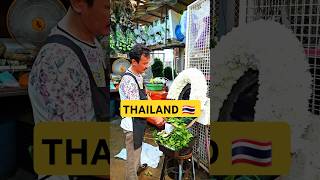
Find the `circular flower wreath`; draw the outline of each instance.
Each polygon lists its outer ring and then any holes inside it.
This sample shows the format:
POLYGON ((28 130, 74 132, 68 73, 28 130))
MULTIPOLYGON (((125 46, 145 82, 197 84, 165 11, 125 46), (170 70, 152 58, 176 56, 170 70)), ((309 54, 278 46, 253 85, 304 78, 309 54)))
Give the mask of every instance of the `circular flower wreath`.
POLYGON ((188 83, 189 84, 191 85, 191 90, 189 99, 192 100, 200 100, 202 112, 200 117, 198 118, 198 122, 204 125, 209 125, 210 123, 210 101, 208 97, 207 99, 207 89, 208 89, 206 80, 204 74, 199 70, 195 68, 190 68, 181 72, 174 80, 171 86, 170 87, 167 97, 169 99, 174 99, 178 100, 181 93, 188 83))
POLYGON ((233 86, 244 73, 250 68, 259 71, 259 90, 258 97, 255 108, 255 121, 286 121, 290 125, 291 131, 293 158, 291 170, 290 174, 287 178, 302 179, 313 179, 320 175, 320 155, 317 149, 313 148, 314 145, 319 145, 319 135, 316 137, 316 130, 319 126, 319 118, 316 119, 308 110, 308 100, 311 94, 311 76, 308 70, 308 64, 304 54, 304 50, 301 44, 290 30, 275 22, 260 20, 237 28, 222 38, 214 50, 213 71, 213 90, 211 120, 217 120, 224 101, 226 100, 233 86), (304 170, 304 165, 309 166, 304 170), (310 148, 305 148, 307 144, 310 148), (307 149, 311 149, 307 153, 307 149))

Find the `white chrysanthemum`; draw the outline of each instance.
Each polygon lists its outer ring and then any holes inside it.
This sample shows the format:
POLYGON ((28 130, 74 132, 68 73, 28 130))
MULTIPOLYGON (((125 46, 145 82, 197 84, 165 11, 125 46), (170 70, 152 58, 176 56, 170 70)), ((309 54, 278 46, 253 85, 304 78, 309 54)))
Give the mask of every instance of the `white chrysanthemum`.
POLYGON ((218 119, 220 109, 231 90, 232 87, 248 68, 259 70, 259 93, 255 108, 255 121, 286 121, 290 126, 292 134, 292 151, 297 154, 293 160, 293 166, 291 170, 290 177, 311 177, 309 179, 313 179, 319 171, 320 162, 313 160, 320 158, 318 151, 314 148, 309 152, 302 151, 306 148, 304 147, 319 144, 319 140, 318 136, 312 140, 301 137, 305 133, 307 127, 315 125, 308 110, 308 100, 311 94, 311 76, 308 70, 308 65, 304 54, 304 50, 300 43, 291 31, 278 23, 270 21, 259 20, 255 22, 236 28, 221 39, 214 51, 215 53, 213 63, 214 68, 213 77, 214 90, 213 105, 213 113, 210 118, 214 120, 218 119), (310 171, 299 167, 303 164, 311 164, 312 169, 310 171))
POLYGON ((197 122, 198 122, 204 125, 209 125, 210 123, 210 100, 207 96, 207 83, 204 74, 199 70, 195 68, 190 68, 181 72, 174 80, 171 86, 170 87, 167 97, 169 99, 178 99, 180 94, 183 89, 187 84, 191 84, 191 90, 189 99, 192 100, 200 100, 201 104, 201 116, 199 117, 197 122))
POLYGON ((169 99, 178 99, 180 94, 182 90, 187 84, 191 84, 190 100, 200 100, 201 102, 201 107, 204 107, 204 105, 207 101, 207 95, 206 97, 207 89, 207 85, 205 77, 201 71, 192 67, 181 72, 174 80, 171 86, 170 87, 167 97, 169 99))

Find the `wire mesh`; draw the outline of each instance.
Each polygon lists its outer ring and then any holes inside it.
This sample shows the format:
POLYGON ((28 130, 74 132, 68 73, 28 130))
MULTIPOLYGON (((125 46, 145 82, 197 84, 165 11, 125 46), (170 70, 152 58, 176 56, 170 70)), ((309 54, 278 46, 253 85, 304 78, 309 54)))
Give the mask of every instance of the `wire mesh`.
MULTIPOLYGON (((208 87, 210 87, 210 27, 212 31, 211 23, 212 19, 210 16, 210 0, 198 0, 188 6, 187 11, 188 12, 187 23, 186 47, 185 54, 186 56, 185 69, 190 68, 196 68, 203 72, 207 82, 208 87)), ((199 165, 203 167, 207 171, 209 171, 209 150, 210 126, 206 126, 198 123, 196 123, 192 129, 193 134, 197 136, 198 140, 195 144, 193 151, 194 156, 199 165)))
POLYGON ((312 92, 311 97, 309 101, 309 111, 317 115, 320 115, 320 50, 319 45, 320 35, 320 26, 319 28, 320 20, 320 0, 248 0, 244 1, 240 1, 240 6, 244 6, 244 16, 240 18, 246 18, 238 21, 248 23, 260 19, 274 20, 275 21, 285 25, 286 27, 290 28, 303 45, 310 67, 310 72, 312 76, 312 92))
POLYGON ((196 68, 202 71, 206 78, 208 87, 209 87, 210 83, 210 20, 211 22, 210 13, 210 0, 198 0, 188 6, 188 18, 186 44, 186 61, 185 68, 196 68))
POLYGON ((235 0, 234 9, 234 27, 238 27, 239 25, 239 18, 240 4, 240 0, 235 0))
POLYGON ((193 155, 196 160, 203 168, 205 170, 208 172, 209 172, 209 161, 210 157, 209 155, 210 137, 210 126, 206 126, 199 123, 196 123, 192 128, 191 130, 193 135, 197 137, 198 141, 195 144, 193 148, 193 155))

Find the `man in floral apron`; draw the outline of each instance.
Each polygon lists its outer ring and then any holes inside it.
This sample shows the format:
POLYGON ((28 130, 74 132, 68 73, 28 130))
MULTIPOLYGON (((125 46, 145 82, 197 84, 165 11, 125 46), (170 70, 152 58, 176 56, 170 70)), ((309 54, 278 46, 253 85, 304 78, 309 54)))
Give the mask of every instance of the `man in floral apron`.
MULTIPOLYGON (((119 87, 119 91, 121 100, 147 100, 148 98, 145 91, 142 74, 146 71, 149 66, 150 60, 150 50, 142 45, 139 44, 134 46, 132 50, 129 54, 129 57, 131 61, 131 65, 123 76, 119 87)), ((125 140, 127 155, 126 180, 138 180, 137 171, 140 164, 140 158, 143 139, 144 133, 147 123, 146 118, 129 118, 127 117, 121 120, 121 127, 123 128, 125 135, 125 140)), ((153 120, 158 123, 160 127, 164 122, 163 118, 159 117, 153 120)))
MULTIPOLYGON (((109 35, 109 17, 110 1, 102 0, 69 0, 70 6, 67 13, 51 31, 46 43, 42 47, 33 65, 29 78, 28 91, 33 110, 34 120, 35 123, 56 121, 60 122, 75 121, 94 121, 99 120, 102 116, 101 109, 108 110, 98 105, 108 106, 108 99, 106 98, 108 87, 108 77, 105 53, 96 37, 100 35, 109 35), (97 94, 102 96, 94 96, 97 94), (97 100, 102 103, 99 104, 97 100)), ((55 179, 66 180, 69 176, 51 176, 39 175, 39 178, 50 180, 55 179)), ((108 113, 103 113, 105 118, 108 113)))

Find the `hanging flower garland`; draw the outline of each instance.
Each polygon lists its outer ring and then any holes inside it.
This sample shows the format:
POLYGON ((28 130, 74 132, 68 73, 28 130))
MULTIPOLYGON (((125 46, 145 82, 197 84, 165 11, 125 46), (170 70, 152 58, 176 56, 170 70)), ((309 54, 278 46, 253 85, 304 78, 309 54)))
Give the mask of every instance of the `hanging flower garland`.
POLYGON ((293 177, 299 179, 314 179, 319 173, 320 162, 317 161, 320 157, 318 150, 314 149, 309 152, 305 152, 305 146, 319 144, 319 138, 312 129, 317 124, 317 128, 319 124, 312 115, 308 111, 308 100, 311 94, 311 76, 308 70, 308 64, 304 54, 304 50, 300 43, 290 30, 275 22, 259 20, 253 23, 245 25, 235 29, 221 39, 214 51, 213 91, 212 104, 213 113, 211 115, 211 120, 217 120, 223 103, 227 98, 233 86, 244 73, 250 68, 255 70, 259 70, 259 93, 255 108, 255 121, 287 121, 290 126, 292 133, 292 150, 294 154, 293 164, 290 174, 288 178, 293 177), (312 167, 310 171, 306 169, 301 168, 304 164, 312 167), (308 136, 317 136, 311 140, 308 136))

